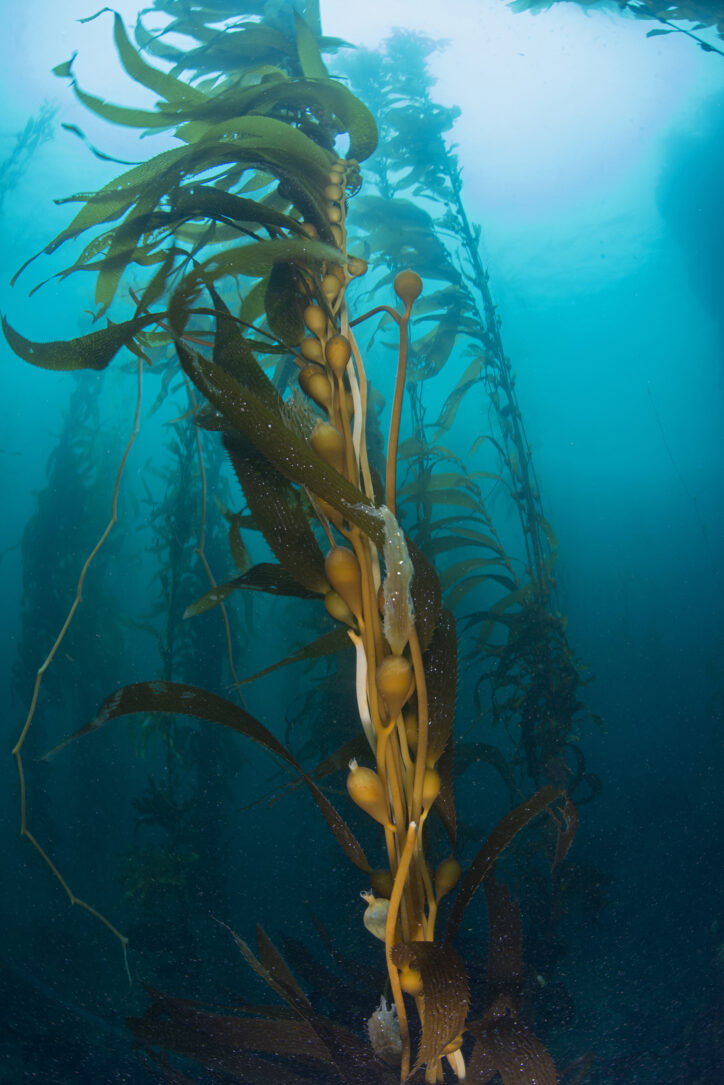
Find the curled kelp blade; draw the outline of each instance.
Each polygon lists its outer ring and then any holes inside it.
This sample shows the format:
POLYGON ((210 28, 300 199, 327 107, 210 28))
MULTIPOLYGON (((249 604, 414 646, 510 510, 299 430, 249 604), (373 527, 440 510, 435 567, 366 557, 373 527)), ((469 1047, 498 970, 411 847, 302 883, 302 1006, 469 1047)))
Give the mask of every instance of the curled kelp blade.
POLYGON ((33 365, 49 370, 70 371, 84 369, 102 370, 108 365, 122 347, 130 343, 141 328, 156 318, 148 316, 139 316, 117 324, 110 323, 107 327, 70 340, 46 342, 35 342, 27 339, 18 333, 3 316, 2 329, 10 347, 19 357, 33 365))
POLYGON ((349 859, 364 872, 371 873, 371 868, 361 846, 336 810, 310 777, 282 743, 262 724, 242 708, 212 692, 187 684, 161 681, 132 684, 121 688, 103 702, 95 718, 53 749, 46 757, 56 753, 71 741, 96 730, 111 720, 134 713, 164 713, 184 715, 219 724, 245 736, 289 764, 298 774, 309 790, 338 842, 349 859))
POLYGON ((538 790, 535 794, 505 815, 489 835, 470 865, 463 878, 450 915, 445 936, 446 942, 450 942, 454 937, 467 907, 483 879, 517 834, 562 794, 562 789, 554 786, 546 786, 538 790))

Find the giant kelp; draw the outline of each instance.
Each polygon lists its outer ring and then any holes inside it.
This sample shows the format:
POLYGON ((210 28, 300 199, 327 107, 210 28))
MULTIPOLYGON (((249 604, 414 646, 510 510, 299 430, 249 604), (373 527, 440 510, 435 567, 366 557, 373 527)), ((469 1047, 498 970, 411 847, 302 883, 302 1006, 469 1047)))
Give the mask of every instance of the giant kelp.
MULTIPOLYGON (((543 526, 528 475, 523 508, 530 585, 521 583, 486 509, 479 476, 423 438, 405 447, 402 413, 408 387, 448 362, 460 328, 490 354, 482 370, 458 383, 435 428, 446 433, 469 385, 509 386, 495 409, 507 422, 496 452, 515 477, 513 453, 524 439, 505 358, 488 292, 477 303, 435 237, 435 223, 411 201, 391 193, 408 230, 404 261, 388 257, 375 226, 375 196, 357 197, 363 178, 360 166, 377 145, 377 125, 367 105, 327 72, 312 26, 289 7, 254 5, 163 3, 156 6, 199 45, 183 53, 138 25, 136 39, 174 66, 162 71, 133 46, 119 16, 113 13, 116 50, 127 73, 159 98, 156 110, 125 109, 73 87, 87 107, 111 122, 150 131, 168 129, 180 142, 93 192, 71 198, 83 207, 44 252, 91 232, 84 250, 62 276, 81 269, 95 271, 97 316, 116 311, 129 271, 142 278, 143 287, 127 288, 133 315, 67 343, 35 344, 3 322, 12 349, 31 363, 57 369, 105 369, 125 345, 146 366, 160 342, 173 346, 179 368, 204 401, 192 411, 196 426, 218 435, 244 495, 246 509, 228 515, 233 549, 240 553, 240 530, 259 531, 270 554, 188 603, 191 618, 251 590, 301 600, 326 622, 323 633, 289 660, 351 651, 356 669, 349 696, 360 717, 346 783, 353 817, 356 806, 378 824, 382 845, 374 864, 322 783, 350 750, 317 750, 318 768, 307 769, 270 728, 235 700, 178 676, 169 654, 164 677, 117 689, 73 739, 131 714, 197 718, 248 738, 281 760, 308 791, 347 858, 370 880, 363 923, 378 940, 395 1011, 381 1004, 369 1027, 375 1053, 396 1049, 400 1075, 443 1081, 446 1070, 465 1077, 465 1044, 479 1079, 555 1081, 555 1070, 542 1044, 524 1025, 518 983, 521 956, 515 907, 493 880, 496 862, 520 832, 541 817, 555 829, 553 863, 563 861, 576 824, 562 771, 555 780, 532 759, 528 774, 543 787, 517 802, 491 830, 464 872, 456 856, 453 746, 458 648, 453 605, 485 581, 507 592, 479 618, 475 664, 487 657, 488 627, 518 603, 548 601, 550 570, 537 553, 543 526), (485 884, 491 930, 487 1009, 471 1023, 467 972, 451 941, 479 885, 485 884), (379 424, 372 366, 360 347, 359 326, 382 315, 397 356, 386 443, 369 440, 379 424), (436 571, 434 560, 454 549, 453 522, 439 523, 440 508, 461 501, 467 512, 457 536, 495 555, 436 571), (348 220, 359 206, 371 263, 354 254, 348 220), (455 288, 450 294, 425 292, 420 271, 455 288), (434 326, 411 345, 411 322, 416 311, 434 326), (365 275, 374 296, 363 308, 354 286, 365 275), (439 905, 457 890, 444 935, 439 905)), ((244 959, 292 1009, 299 1029, 282 1034, 272 1019, 219 1018, 162 995, 134 1029, 138 1038, 247 1079, 269 1067, 248 1052, 293 1059, 273 1070, 292 1082, 308 1076, 311 1057, 332 1080, 385 1081, 394 1076, 366 1044, 314 1009, 277 948, 261 930, 256 954, 235 934, 244 959)), ((475 240, 461 209, 459 171, 443 153, 442 165, 431 163, 433 185, 444 167, 468 246, 475 240)), ((168 549, 165 584, 183 584, 178 558, 168 549)), ((568 738, 568 724, 560 735, 543 726, 558 749, 568 738)), ((22 744, 31 716, 15 751, 22 780, 22 744)), ((425 409, 419 388, 412 394, 419 417, 425 409)), ((71 61, 57 72, 72 77, 71 61)))
MULTIPOLYGON (((719 38, 724 37, 724 6, 720 0, 691 0, 681 3, 668 0, 571 0, 588 10, 598 7, 607 10, 615 10, 638 19, 660 24, 647 32, 647 37, 656 37, 678 32, 694 41, 702 51, 724 56, 724 51, 701 36, 698 31, 715 29, 719 38)), ((513 0, 510 6, 516 12, 530 11, 535 14, 548 9, 564 0, 513 0)))

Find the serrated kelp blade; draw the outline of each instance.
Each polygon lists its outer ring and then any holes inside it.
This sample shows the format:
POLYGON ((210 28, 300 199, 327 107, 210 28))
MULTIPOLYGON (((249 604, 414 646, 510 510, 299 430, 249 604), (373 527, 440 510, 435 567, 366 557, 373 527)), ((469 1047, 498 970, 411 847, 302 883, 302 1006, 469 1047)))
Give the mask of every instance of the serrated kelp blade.
POLYGON ((496 1016, 486 1015, 482 1022, 471 1024, 468 1030, 475 1036, 476 1041, 468 1066, 468 1081, 492 1082, 497 1074, 504 1085, 557 1085, 558 1079, 554 1063, 541 1041, 515 1016, 508 1011, 496 1016))
POLYGON ((456 933, 465 911, 482 881, 492 868, 499 857, 519 832, 561 795, 563 789, 553 786, 544 786, 528 799, 516 807, 501 819, 482 845, 462 879, 448 922, 445 938, 446 942, 450 942, 456 933))
POLYGON ((399 967, 408 966, 419 971, 422 981, 424 1000, 424 1014, 422 1018, 422 1030, 416 1062, 412 1072, 442 1054, 444 1048, 460 1036, 465 1026, 470 999, 468 981, 464 965, 461 959, 451 946, 430 942, 415 942, 411 944, 398 944, 392 950, 392 960, 399 967))
POLYGON ((15 331, 6 319, 2 318, 3 332, 12 350, 25 361, 44 369, 66 371, 85 369, 101 370, 106 368, 121 348, 131 342, 136 333, 153 318, 139 317, 100 329, 70 340, 39 343, 28 340, 15 331))
POLYGON ((46 757, 50 757, 72 741, 97 730, 111 720, 138 713, 161 713, 185 715, 221 725, 248 738, 292 767, 306 785, 335 837, 349 859, 360 869, 368 873, 372 870, 361 846, 334 807, 288 750, 265 726, 243 709, 217 694, 188 684, 158 681, 131 684, 121 688, 104 701, 95 718, 53 749, 46 757))

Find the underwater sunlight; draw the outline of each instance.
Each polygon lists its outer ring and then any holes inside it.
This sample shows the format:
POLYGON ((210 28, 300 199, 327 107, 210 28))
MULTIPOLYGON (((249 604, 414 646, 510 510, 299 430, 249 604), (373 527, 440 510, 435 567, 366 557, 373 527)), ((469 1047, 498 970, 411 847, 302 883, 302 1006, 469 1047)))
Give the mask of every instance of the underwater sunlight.
POLYGON ((6 692, 2 835, 6 863, 0 993, 5 1011, 0 1078, 14 1083, 174 1085, 456 1085, 719 1085, 724 1060, 723 718, 724 364, 724 3, 645 0, 374 0, 363 6, 320 0, 126 0, 112 8, 38 0, 6 12, 0 141, 3 516, 0 574, 6 617, 0 679, 6 692))

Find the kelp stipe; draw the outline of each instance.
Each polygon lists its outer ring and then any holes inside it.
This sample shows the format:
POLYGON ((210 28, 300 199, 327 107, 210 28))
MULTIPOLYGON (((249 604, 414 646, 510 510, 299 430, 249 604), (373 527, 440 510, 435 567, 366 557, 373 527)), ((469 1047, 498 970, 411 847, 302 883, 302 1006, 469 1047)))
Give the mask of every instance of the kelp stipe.
MULTIPOLYGON (((457 858, 452 756, 458 647, 455 618, 443 604, 443 587, 431 561, 406 530, 400 495, 416 481, 398 482, 398 463, 407 461, 400 430, 410 357, 410 321, 427 299, 417 268, 393 268, 389 276, 397 296, 376 282, 373 306, 358 316, 350 307, 351 284, 368 271, 366 261, 348 252, 347 216, 362 181, 359 163, 375 149, 376 128, 369 110, 340 83, 328 77, 314 33, 296 13, 286 11, 282 26, 244 18, 227 32, 268 53, 263 62, 231 63, 223 35, 206 24, 220 17, 218 7, 207 13, 189 9, 175 26, 201 42, 199 50, 175 56, 175 74, 160 72, 131 45, 120 17, 114 14, 115 45, 127 73, 164 99, 158 111, 125 110, 73 88, 87 106, 113 122, 150 129, 171 128, 186 145, 162 153, 91 195, 78 196, 85 206, 45 252, 88 230, 102 227, 72 267, 98 269, 96 301, 103 315, 118 294, 124 272, 134 265, 152 268, 130 318, 67 344, 33 344, 4 324, 13 349, 30 362, 55 368, 105 368, 124 344, 146 360, 160 341, 172 344, 183 372, 205 399, 194 421, 220 438, 246 500, 246 512, 228 517, 236 539, 241 525, 260 531, 274 559, 256 563, 188 604, 189 616, 211 609, 241 590, 306 599, 336 623, 316 641, 277 665, 347 649, 353 653, 360 734, 348 761, 348 810, 358 807, 378 825, 386 862, 373 864, 345 819, 321 787, 325 774, 339 767, 339 751, 309 771, 268 727, 231 698, 166 676, 124 687, 108 697, 93 720, 70 737, 85 735, 124 715, 164 713, 214 722, 255 742, 285 763, 314 800, 341 848, 369 883, 359 917, 379 942, 394 1007, 378 1019, 392 1036, 386 1056, 399 1049, 399 1072, 377 1059, 366 1041, 319 1015, 268 936, 259 928, 256 954, 237 934, 233 938, 248 964, 288 1004, 299 1027, 284 1034, 271 1021, 221 1017, 155 993, 153 1010, 132 1025, 137 1038, 248 1078, 266 1071, 248 1052, 290 1056, 302 1075, 310 1057, 348 1082, 383 1082, 415 1075, 431 1083, 466 1075, 465 1043, 473 1065, 506 1075, 515 1059, 520 1081, 555 1081, 555 1070, 541 1043, 524 1027, 513 978, 501 1002, 503 964, 516 976, 519 945, 490 972, 487 1014, 470 1024, 468 976, 451 940, 479 885, 486 887, 493 940, 499 925, 515 926, 515 910, 492 880, 497 859, 524 828, 542 816, 558 829, 560 859, 571 840, 573 819, 561 785, 550 783, 516 806, 493 828, 465 872, 457 858), (373 457, 368 446, 375 408, 357 328, 383 312, 397 332, 396 377, 384 453, 373 457), (267 355, 292 358, 300 390, 290 407, 283 380, 271 381, 258 359, 267 355), (258 280, 235 312, 232 285, 244 276, 258 280), (438 906, 447 896, 454 899, 444 934, 438 906), (350 146, 344 158, 336 152, 337 137, 346 133, 350 146), (190 69, 205 79, 187 84, 179 76, 190 69), (429 829, 438 817, 446 837, 429 829)), ((374 1019, 381 992, 376 989, 367 1003, 374 1019)), ((475 485, 465 491, 477 511, 475 485)), ((147 42, 163 53, 162 37, 147 42)), ((504 548, 489 534, 504 564, 504 548)))

